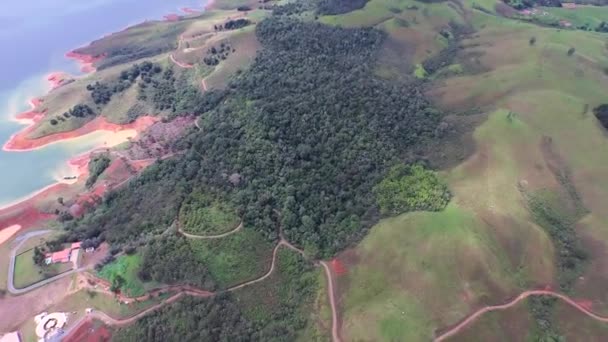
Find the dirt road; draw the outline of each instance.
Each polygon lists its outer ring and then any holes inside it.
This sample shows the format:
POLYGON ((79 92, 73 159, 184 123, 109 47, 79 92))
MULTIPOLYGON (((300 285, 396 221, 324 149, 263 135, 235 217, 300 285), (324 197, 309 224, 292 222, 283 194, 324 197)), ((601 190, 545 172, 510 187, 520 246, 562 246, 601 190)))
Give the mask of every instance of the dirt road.
MULTIPOLYGON (((211 292, 190 286, 171 285, 153 290, 144 296, 136 299, 141 300, 146 300, 155 294, 166 291, 178 291, 175 294, 155 305, 139 313, 127 318, 121 319, 115 319, 105 313, 100 311, 96 311, 84 317, 64 333, 61 337, 61 339, 67 338, 72 332, 77 331, 79 327, 92 319, 98 319, 111 326, 124 326, 135 322, 139 319, 150 313, 176 301, 184 295, 189 295, 199 297, 210 297, 218 294, 232 292, 257 283, 262 281, 271 276, 275 269, 278 252, 281 247, 285 247, 297 252, 307 259, 312 261, 316 266, 320 265, 324 268, 328 284, 328 295, 332 312, 332 342, 341 342, 339 334, 337 308, 335 302, 333 278, 329 267, 324 261, 316 261, 309 259, 304 251, 296 247, 287 241, 284 236, 281 227, 279 227, 279 241, 273 250, 271 265, 267 272, 259 277, 217 292, 211 292)), ((224 234, 208 236, 196 235, 185 233, 180 229, 177 230, 187 238, 202 239, 212 239, 224 237, 234 233, 243 228, 242 222, 233 230, 224 234)), ((134 298, 122 297, 122 301, 127 301, 134 298)))
POLYGON ((339 334, 337 314, 337 310, 335 302, 335 298, 333 284, 333 279, 331 271, 328 265, 323 261, 320 262, 325 271, 328 286, 327 287, 328 294, 329 300, 332 312, 332 342, 341 342, 339 334))
POLYGON ((603 322, 608 322, 608 317, 604 317, 590 311, 577 303, 568 296, 548 290, 530 290, 522 293, 514 299, 507 303, 501 305, 487 306, 480 309, 470 315, 458 324, 435 338, 434 341, 437 342, 443 341, 448 338, 453 336, 472 323, 483 314, 489 312, 507 309, 517 304, 521 301, 531 296, 549 296, 560 299, 593 319, 603 322))
POLYGON ((192 234, 185 232, 180 226, 178 229, 179 233, 188 238, 195 239, 217 239, 225 237, 235 233, 239 231, 243 228, 243 222, 241 222, 236 228, 228 232, 222 234, 214 235, 200 235, 192 234))

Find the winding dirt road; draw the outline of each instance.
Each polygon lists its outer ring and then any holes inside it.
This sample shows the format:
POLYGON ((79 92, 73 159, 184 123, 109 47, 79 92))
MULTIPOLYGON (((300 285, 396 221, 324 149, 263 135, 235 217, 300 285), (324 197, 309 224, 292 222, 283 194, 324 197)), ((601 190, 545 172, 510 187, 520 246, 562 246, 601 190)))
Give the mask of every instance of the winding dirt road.
MULTIPOLYGON (((136 298, 121 297, 121 301, 136 300, 146 300, 165 291, 176 291, 178 292, 163 301, 140 312, 130 317, 122 319, 115 319, 103 312, 99 311, 95 311, 88 315, 82 318, 62 335, 62 339, 67 338, 73 332, 78 330, 80 326, 93 319, 97 319, 103 321, 106 325, 113 326, 123 326, 131 324, 150 313, 176 301, 183 296, 187 295, 206 298, 224 293, 232 292, 260 282, 271 276, 275 269, 278 251, 282 247, 288 248, 300 254, 305 258, 310 260, 304 251, 296 247, 287 241, 284 236, 281 227, 279 227, 279 241, 273 250, 271 265, 267 272, 259 277, 217 292, 212 292, 185 285, 171 285, 153 290, 148 293, 144 296, 136 298)), ((312 261, 316 266, 320 265, 324 268, 328 284, 328 295, 332 313, 332 342, 341 342, 339 334, 337 312, 335 301, 333 278, 330 267, 323 261, 312 261)), ((242 222, 234 230, 220 235, 205 236, 188 234, 178 229, 181 234, 188 238, 203 239, 211 239, 224 237, 239 231, 243 226, 242 222)))
POLYGON ((198 235, 185 232, 181 227, 178 228, 178 232, 184 236, 188 238, 195 239, 217 239, 225 237, 235 233, 239 231, 243 228, 243 223, 241 220, 241 223, 234 229, 225 233, 220 234, 216 235, 198 235))
POLYGON ((531 296, 550 296, 561 300, 593 319, 603 322, 608 322, 608 317, 601 316, 591 311, 577 303, 568 296, 548 290, 532 290, 524 292, 509 302, 504 304, 484 307, 476 311, 455 326, 435 338, 434 341, 439 342, 444 340, 457 334, 466 327, 472 323, 483 314, 494 311, 504 310, 514 306, 515 305, 531 296))
POLYGON ((332 312, 332 342, 341 342, 340 336, 339 336, 337 308, 335 302, 335 297, 333 285, 333 279, 331 271, 328 265, 324 261, 320 261, 320 265, 324 268, 327 280, 327 285, 328 283, 327 289, 329 300, 330 305, 332 312))

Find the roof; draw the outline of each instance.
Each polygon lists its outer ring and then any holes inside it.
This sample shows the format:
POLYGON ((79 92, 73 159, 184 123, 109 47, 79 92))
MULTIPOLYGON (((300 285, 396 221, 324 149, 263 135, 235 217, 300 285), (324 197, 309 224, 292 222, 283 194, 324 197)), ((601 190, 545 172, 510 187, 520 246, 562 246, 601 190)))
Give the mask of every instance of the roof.
POLYGON ((81 248, 81 242, 76 242, 71 244, 71 249, 76 249, 81 248))
POLYGON ((65 262, 69 261, 70 253, 71 253, 71 249, 64 249, 64 250, 52 253, 50 256, 53 263, 58 262, 65 262))

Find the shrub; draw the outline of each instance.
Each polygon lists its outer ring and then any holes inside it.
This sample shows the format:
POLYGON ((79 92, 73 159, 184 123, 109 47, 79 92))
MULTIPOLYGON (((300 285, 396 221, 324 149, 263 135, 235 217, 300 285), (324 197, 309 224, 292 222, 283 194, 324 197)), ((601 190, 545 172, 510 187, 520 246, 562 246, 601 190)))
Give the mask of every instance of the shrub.
POLYGON ((374 189, 377 199, 378 204, 383 214, 399 214, 407 211, 424 210, 438 211, 444 208, 450 200, 451 196, 446 184, 439 179, 434 172, 426 169, 422 165, 416 164, 408 166, 402 164, 394 167, 389 171, 387 177, 380 182, 374 189))
POLYGON ((576 51, 575 48, 571 47, 567 52, 568 57, 569 56, 572 56, 575 52, 576 51))

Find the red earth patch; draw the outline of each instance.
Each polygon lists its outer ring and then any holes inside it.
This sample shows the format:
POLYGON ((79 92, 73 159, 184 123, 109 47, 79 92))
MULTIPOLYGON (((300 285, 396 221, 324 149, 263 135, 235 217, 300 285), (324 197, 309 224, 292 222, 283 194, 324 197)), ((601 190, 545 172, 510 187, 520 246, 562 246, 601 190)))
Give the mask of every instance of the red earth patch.
POLYGON ((75 52, 76 51, 71 51, 66 53, 66 57, 72 59, 76 60, 81 66, 81 71, 85 73, 90 73, 96 71, 94 64, 104 58, 105 54, 97 56, 92 56, 75 52))
POLYGON ((334 273, 339 276, 339 275, 343 275, 347 273, 348 272, 345 266, 341 261, 337 259, 334 259, 330 261, 330 265, 334 273))
POLYGON ((111 333, 105 325, 99 325, 89 320, 87 320, 81 325, 64 340, 67 342, 101 342, 110 341, 111 337, 111 333))
POLYGON ((583 308, 589 311, 592 311, 592 307, 593 305, 592 301, 588 300, 580 299, 579 300, 575 300, 576 303, 583 308))

